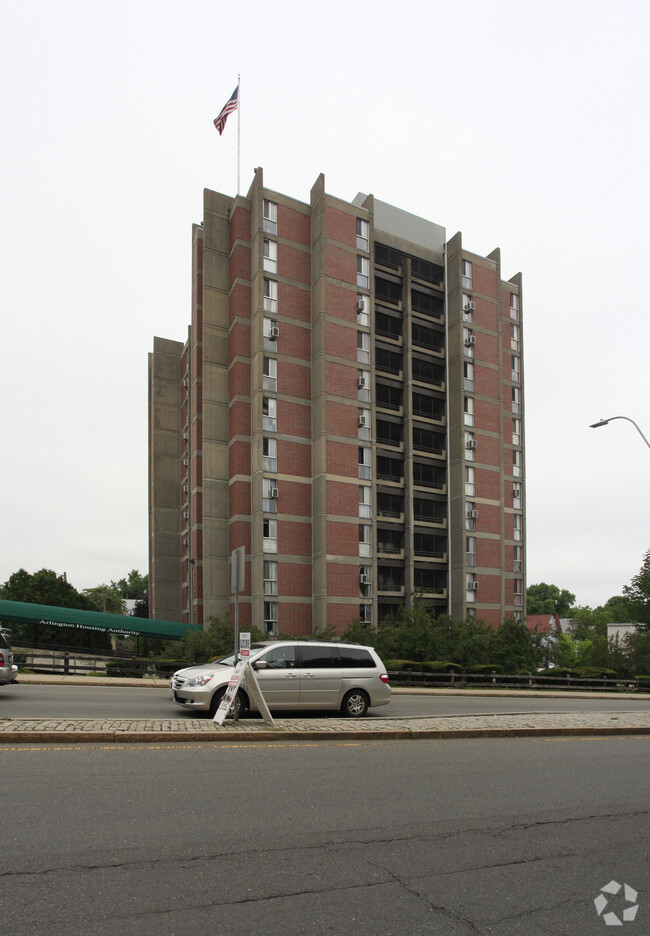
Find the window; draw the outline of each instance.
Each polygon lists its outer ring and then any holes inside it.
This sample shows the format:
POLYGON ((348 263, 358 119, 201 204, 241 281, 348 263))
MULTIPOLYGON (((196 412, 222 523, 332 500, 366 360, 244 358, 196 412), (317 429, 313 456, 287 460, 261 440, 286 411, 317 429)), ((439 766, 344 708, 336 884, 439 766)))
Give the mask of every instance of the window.
POLYGON ((521 484, 515 483, 513 486, 513 509, 522 509, 522 488, 521 484))
POLYGON ((263 229, 265 233, 277 235, 277 205, 267 199, 263 199, 263 229))
POLYGON ((358 436, 360 440, 365 440, 370 441, 371 437, 371 413, 370 409, 363 408, 359 408, 358 413, 358 421, 359 429, 358 436))
POLYGON ((264 436, 262 443, 262 455, 263 453, 262 467, 265 472, 273 473, 277 473, 277 439, 264 436))
POLYGON ((474 303, 471 295, 463 293, 462 299, 463 321, 469 323, 473 323, 474 308, 473 310, 474 303))
POLYGON ((475 496, 475 468, 472 466, 465 466, 465 492, 466 496, 475 496))
POLYGON ((515 544, 514 549, 514 569, 513 569, 515 573, 523 573, 523 547, 515 544))
POLYGON ((359 570, 360 574, 360 596, 366 598, 371 597, 372 590, 371 586, 372 578, 372 567, 369 565, 361 565, 359 570))
POLYGON ((370 372, 365 370, 358 370, 358 400, 362 402, 370 402, 370 372))
POLYGON ((262 479, 263 499, 263 511, 270 513, 277 513, 278 509, 278 493, 277 480, 274 478, 265 478, 262 479))
POLYGON ((363 364, 370 364, 370 334, 366 332, 357 332, 357 362, 363 364))
POLYGON ((372 492, 370 486, 359 486, 359 518, 371 518, 372 512, 371 496, 372 492))
POLYGON ((464 361, 464 389, 469 390, 474 390, 474 366, 472 362, 468 361, 464 361))
POLYGON ((465 459, 468 461, 475 461, 475 451, 477 443, 473 432, 465 431, 464 435, 465 443, 465 459))
POLYGON ((357 260, 357 286, 364 288, 369 288, 369 276, 370 270, 369 263, 369 259, 358 255, 357 260))
POLYGON ((263 563, 263 586, 264 596, 278 596, 278 565, 277 561, 265 561, 263 563))
POLYGON ((277 313, 278 301, 278 283, 274 280, 264 278, 264 310, 273 313, 277 313))
POLYGON ((512 444, 517 446, 521 445, 521 430, 522 428, 521 419, 513 418, 512 423, 512 444))
POLYGON ((474 344, 476 343, 476 339, 471 328, 463 327, 463 352, 466 357, 474 358, 474 344))
POLYGON ((513 450, 513 476, 517 477, 521 477, 522 473, 522 455, 521 451, 513 450))
POLYGON ((523 605, 523 579, 514 579, 514 605, 523 605))
POLYGON ((474 398, 465 396, 464 399, 464 424, 467 426, 474 426, 474 398))
POLYGON ((371 476, 371 448, 360 446, 358 449, 358 458, 359 462, 358 475, 360 480, 370 480, 371 476))
POLYGON ((465 530, 469 532, 474 532, 476 529, 476 510, 474 502, 466 501, 465 530))
POLYGON ((476 603, 476 595, 478 587, 478 581, 476 573, 466 573, 466 602, 471 603, 476 603))
POLYGON ((372 604, 360 604, 359 611, 360 619, 362 623, 372 623, 372 604))
POLYGON ((522 541, 523 520, 523 516, 520 514, 513 514, 513 539, 516 541, 522 541))
POLYGON ((268 239, 264 239, 263 244, 263 269, 268 272, 275 274, 277 274, 277 254, 278 246, 277 242, 268 239))
POLYGON ((263 360, 263 389, 273 391, 277 391, 277 360, 265 356, 263 360))
POLYGON ((466 565, 469 567, 475 567, 476 565, 477 541, 475 536, 466 536, 466 565))
POLYGON ((369 557, 371 554, 372 532, 372 526, 364 524, 359 524, 359 553, 360 557, 369 557))
POLYGON ((472 262, 463 259, 462 264, 462 288, 472 289, 472 262))
POLYGON ((262 416, 263 414, 262 426, 264 431, 277 432, 277 399, 270 397, 263 397, 262 406, 262 416))
POLYGON ((511 319, 515 320, 519 320, 520 314, 520 306, 519 297, 517 294, 511 293, 510 296, 510 315, 511 319))
POLYGON ((510 344, 511 350, 519 351, 520 346, 520 328, 517 324, 511 323, 510 328, 510 344))
POLYGON ((357 248, 367 251, 369 250, 369 222, 360 218, 356 218, 356 244, 357 248))
POLYGON ((278 553, 278 521, 274 519, 269 519, 265 518, 263 521, 263 552, 268 553, 278 553))
POLYGON ((514 385, 511 389, 512 393, 512 412, 517 414, 521 414, 521 391, 519 387, 514 387, 514 385))
MULTIPOLYGON (((277 635, 278 631, 278 603, 271 601, 264 601, 264 627, 267 635, 277 635)), ((283 648, 274 648, 277 649, 285 649, 283 648)))
POLYGON ((511 378, 513 382, 520 382, 521 378, 521 361, 520 357, 516 355, 511 355, 511 378))
POLYGON ((369 302, 370 302, 369 297, 358 293, 357 298, 357 324, 361 326, 370 327, 369 302))
POLYGON ((276 351, 277 348, 276 343, 279 336, 279 328, 275 319, 264 317, 263 322, 263 327, 264 349, 271 351, 276 351))

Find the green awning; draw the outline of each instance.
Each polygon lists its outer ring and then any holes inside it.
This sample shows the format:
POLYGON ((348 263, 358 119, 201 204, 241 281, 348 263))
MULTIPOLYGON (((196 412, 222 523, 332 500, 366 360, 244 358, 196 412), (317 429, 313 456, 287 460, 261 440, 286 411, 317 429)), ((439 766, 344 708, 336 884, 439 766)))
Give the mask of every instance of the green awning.
POLYGON ((68 627, 83 631, 98 631, 119 636, 144 636, 175 640, 181 640, 189 630, 201 629, 199 625, 190 625, 177 622, 173 622, 60 607, 12 601, 0 599, 0 621, 42 624, 58 627, 68 627))

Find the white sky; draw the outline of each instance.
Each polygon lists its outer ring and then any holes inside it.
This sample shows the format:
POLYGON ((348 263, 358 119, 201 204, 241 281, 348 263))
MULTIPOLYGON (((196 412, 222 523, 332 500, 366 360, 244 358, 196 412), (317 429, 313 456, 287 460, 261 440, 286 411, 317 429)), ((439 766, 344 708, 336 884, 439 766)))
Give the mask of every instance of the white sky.
POLYGON ((650 436, 649 354, 650 314, 642 288, 650 247, 648 225, 649 4, 644 0, 510 0, 330 2, 326 4, 147 0, 1 0, 0 292, 1 338, 0 584, 19 568, 63 571, 78 590, 147 569, 147 357, 155 335, 184 341, 190 314, 191 224, 201 219, 203 187, 234 194, 237 181, 237 119, 232 115, 221 138, 211 123, 242 76, 241 188, 247 192, 255 165, 264 167, 265 185, 305 201, 320 171, 329 193, 350 200, 361 190, 445 226, 449 237, 461 229, 465 247, 483 255, 500 245, 504 278, 523 272, 527 450, 528 584, 546 581, 575 592, 578 604, 597 606, 629 584, 650 544, 650 452, 631 424, 621 421, 595 431, 587 426, 601 417, 628 415, 650 436))

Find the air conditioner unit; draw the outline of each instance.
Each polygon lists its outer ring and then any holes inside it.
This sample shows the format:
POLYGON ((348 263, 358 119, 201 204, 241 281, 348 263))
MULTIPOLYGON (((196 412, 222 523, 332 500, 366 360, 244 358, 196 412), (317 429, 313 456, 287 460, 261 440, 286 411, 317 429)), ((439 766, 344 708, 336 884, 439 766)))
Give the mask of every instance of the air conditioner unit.
POLYGON ((478 443, 476 439, 471 439, 473 440, 469 440, 466 444, 467 449, 476 449, 478 445, 478 443))
POLYGON ((359 427, 362 428, 367 426, 368 424, 368 418, 364 415, 360 415, 358 421, 359 427))
POLYGON ((471 300, 470 300, 464 304, 464 311, 467 312, 471 312, 475 311, 475 302, 471 300))
POLYGON ((476 580, 472 582, 468 583, 468 586, 469 590, 478 590, 479 586, 479 584, 476 580))
POLYGON ((189 382, 187 378, 184 378, 182 384, 183 382, 183 387, 188 388, 189 386, 189 382))
POLYGON ((368 385, 367 383, 367 379, 365 377, 361 376, 358 380, 358 388, 361 389, 367 389, 368 385))
POLYGON ((189 542, 188 538, 184 538, 183 540, 183 544, 186 548, 189 544, 189 542))
POLYGON ((276 487, 272 487, 274 488, 271 488, 269 493, 271 498, 276 499, 279 497, 279 489, 276 487))
POLYGON ((369 579, 370 579, 369 575, 365 573, 361 573, 360 576, 360 584, 365 585, 369 584, 369 579))
POLYGON ((360 299, 357 304, 357 312, 358 314, 364 312, 365 308, 365 301, 362 299, 360 299))
POLYGON ((184 493, 188 493, 189 489, 189 486, 187 485, 183 485, 182 489, 184 493))
POLYGON ((184 440, 188 440, 189 438, 189 434, 186 430, 185 432, 183 432, 182 436, 184 440))
POLYGON ((189 464, 189 459, 185 458, 183 458, 183 464, 186 468, 189 464))
POLYGON ((276 340, 279 336, 280 332, 279 331, 279 327, 277 326, 271 326, 269 336, 270 340, 276 340))
POLYGON ((467 346, 471 346, 475 344, 476 342, 476 336, 472 335, 468 335, 465 339, 464 344, 467 346))
POLYGON ((478 510, 474 509, 472 509, 467 511, 467 518, 472 519, 477 519, 478 515, 478 510))
POLYGON ((183 517, 184 519, 188 519, 189 517, 189 513, 188 511, 184 511, 183 513, 183 517))

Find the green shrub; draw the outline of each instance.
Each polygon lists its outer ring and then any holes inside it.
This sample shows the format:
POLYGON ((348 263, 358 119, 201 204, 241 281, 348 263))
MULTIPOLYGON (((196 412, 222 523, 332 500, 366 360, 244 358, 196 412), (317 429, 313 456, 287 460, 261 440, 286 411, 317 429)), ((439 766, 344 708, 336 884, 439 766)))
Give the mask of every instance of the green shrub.
POLYGON ((421 664, 422 672, 427 673, 463 673, 463 667, 458 664, 447 661, 426 661, 421 664))
POLYGON ((497 674, 504 674, 505 670, 502 664, 489 664, 479 664, 467 667, 465 671, 469 674, 486 675, 491 675, 493 672, 497 674))
POLYGON ((422 672, 423 663, 407 660, 387 660, 385 663, 386 667, 389 671, 400 672, 410 671, 415 672, 422 672))

